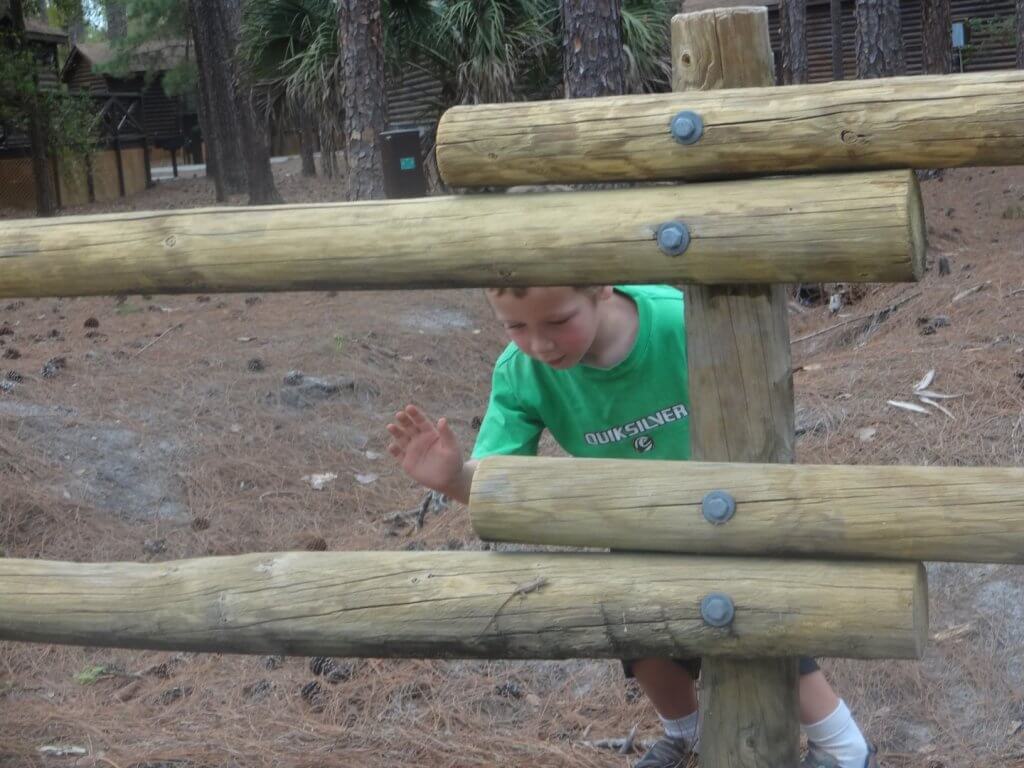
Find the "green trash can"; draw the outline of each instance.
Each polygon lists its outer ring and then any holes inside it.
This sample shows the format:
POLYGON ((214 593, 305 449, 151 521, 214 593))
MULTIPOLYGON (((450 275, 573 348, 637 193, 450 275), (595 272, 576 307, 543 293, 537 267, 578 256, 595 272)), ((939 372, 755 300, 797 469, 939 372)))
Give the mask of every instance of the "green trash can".
POLYGON ((381 134, 382 140, 381 146, 385 193, 387 199, 421 197, 427 195, 427 187, 422 161, 422 147, 419 129, 400 129, 386 131, 381 134))

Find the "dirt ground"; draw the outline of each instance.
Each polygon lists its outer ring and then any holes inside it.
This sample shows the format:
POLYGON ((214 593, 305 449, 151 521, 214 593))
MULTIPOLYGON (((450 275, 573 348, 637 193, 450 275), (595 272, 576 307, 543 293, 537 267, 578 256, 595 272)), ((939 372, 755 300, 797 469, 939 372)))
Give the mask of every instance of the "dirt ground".
MULTIPOLYGON (((146 561, 283 549, 480 549, 462 506, 435 504, 420 530, 393 514, 417 508, 423 495, 386 457, 384 423, 409 400, 448 417, 468 445, 486 405, 491 364, 504 343, 478 290, 401 293, 298 293, 29 300, 0 303, 0 555, 84 561, 146 561), (302 477, 327 471, 338 476, 318 492, 302 477)), ((385 766, 625 766, 636 760, 583 743, 637 731, 640 740, 658 736, 655 713, 613 662, 464 662, 337 660, 330 675, 307 659, 132 651, 0 643, 0 767, 159 768, 385 766), (39 747, 79 746, 85 754, 53 757, 39 747)), ((1024 434, 1024 168, 955 170, 923 183, 929 223, 931 269, 919 285, 876 286, 837 312, 793 302, 791 318, 801 463, 1021 465, 1024 434), (887 405, 888 400, 913 401, 913 384, 934 369, 933 389, 963 396, 942 402, 951 413, 917 414, 887 405), (939 275, 940 257, 949 260, 950 274, 939 275)), ((911 768, 991 768, 1024 765, 1024 568, 931 564, 930 569, 932 640, 923 663, 826 661, 822 664, 882 753, 882 765, 911 768)), ((194 179, 162 183, 129 201, 68 212, 185 207, 214 203, 207 181, 194 179)), ((291 162, 274 169, 287 202, 338 199, 330 181, 302 179, 291 162)))

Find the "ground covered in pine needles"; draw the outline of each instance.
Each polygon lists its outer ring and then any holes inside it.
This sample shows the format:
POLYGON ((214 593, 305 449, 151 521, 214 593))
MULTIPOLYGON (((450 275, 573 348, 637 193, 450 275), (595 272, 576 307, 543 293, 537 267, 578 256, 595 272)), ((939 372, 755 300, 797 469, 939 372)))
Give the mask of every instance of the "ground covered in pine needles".
MULTIPOLYGON (((464 507, 434 503, 417 525, 423 494, 389 462, 383 425, 395 410, 411 400, 450 420, 468 445, 485 408, 491 364, 504 343, 478 290, 437 292, 176 296, 31 300, 0 305, 0 548, 6 556, 89 561, 170 559, 286 549, 479 549, 464 507), (317 491, 304 476, 336 474, 317 491)), ((637 725, 637 743, 657 736, 657 717, 614 662, 454 662, 246 657, 0 643, 0 765, 153 768, 388 766, 626 766, 637 757, 591 747, 595 740, 627 736, 637 725), (58 757, 40 747, 75 748, 58 757)), ((1024 436, 1024 169, 950 171, 924 183, 930 233, 929 270, 921 284, 872 287, 834 313, 821 304, 791 306, 800 462, 804 463, 1021 465, 1024 436), (890 400, 917 402, 913 385, 933 369, 935 390, 962 395, 923 415, 886 404, 890 400)), ((932 641, 923 663, 824 661, 825 669, 882 751, 884 765, 902 768, 986 768, 1024 766, 1024 567, 930 565, 932 641)), ((213 204, 207 181, 168 181, 126 202, 77 210, 155 209, 213 204)), ((274 168, 288 202, 338 199, 333 182, 301 180, 293 163, 274 168)))

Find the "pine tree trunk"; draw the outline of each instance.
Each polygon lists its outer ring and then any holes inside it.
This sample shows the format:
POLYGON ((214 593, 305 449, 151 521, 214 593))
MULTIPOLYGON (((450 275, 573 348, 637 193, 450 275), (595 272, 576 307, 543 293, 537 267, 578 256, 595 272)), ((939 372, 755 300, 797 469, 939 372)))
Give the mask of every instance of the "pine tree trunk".
POLYGON ((316 147, 316 137, 317 133, 312 114, 305 105, 300 105, 297 110, 299 127, 300 153, 302 167, 301 174, 306 177, 316 177, 316 169, 314 155, 316 147))
POLYGON ((236 88, 233 79, 233 48, 222 4, 217 0, 189 0, 189 5, 199 73, 205 89, 205 102, 208 109, 204 127, 206 144, 212 149, 215 159, 215 183, 219 183, 217 200, 223 200, 222 195, 241 193, 247 190, 246 161, 244 157, 240 138, 242 130, 235 101, 236 88))
POLYGON ((337 158, 337 148, 336 133, 331 125, 321 123, 319 128, 320 132, 321 164, 323 175, 328 179, 334 179, 338 173, 337 158))
POLYGON ((831 0, 830 7, 833 80, 839 81, 845 79, 844 64, 844 53, 842 19, 842 0, 831 0))
POLYGON ((107 25, 107 35, 109 40, 118 40, 124 38, 127 33, 127 17, 125 3, 121 0, 106 0, 105 6, 105 13, 107 25))
POLYGON ((271 162, 269 127, 266 120, 262 119, 254 104, 253 88, 242 81, 236 89, 236 97, 243 149, 247 160, 247 173, 249 197, 249 205, 277 204, 282 202, 273 177, 271 162))
POLYGON ((251 79, 237 56, 237 44, 242 12, 240 0, 221 0, 222 16, 228 48, 228 63, 240 131, 239 136, 246 163, 247 184, 249 195, 249 205, 275 204, 282 202, 274 181, 271 164, 269 125, 262 110, 257 110, 257 100, 251 79))
POLYGON ((1016 6, 1017 48, 1017 64, 1018 68, 1024 69, 1024 0, 1017 0, 1016 6))
POLYGON ((347 200, 383 199, 384 195, 383 170, 379 138, 386 126, 386 100, 384 58, 380 0, 340 0, 338 8, 339 48, 341 52, 343 79, 342 109, 344 113, 344 138, 347 180, 347 200))
POLYGON ((861 79, 896 76, 905 74, 906 70, 902 37, 900 6, 900 0, 856 0, 856 17, 857 23, 856 34, 857 76, 861 79))
POLYGON ((626 72, 622 41, 621 0, 562 0, 561 9, 564 34, 564 86, 566 98, 583 98, 624 94, 626 90, 626 72))
POLYGON ((36 209, 39 216, 53 216, 57 209, 53 179, 51 171, 51 159, 47 150, 47 132, 45 124, 45 117, 40 109, 34 108, 29 118, 29 133, 34 185, 36 193, 36 209))
POLYGON ((219 202, 223 202, 226 198, 221 175, 217 169, 217 160, 213 135, 213 130, 210 126, 210 117, 212 111, 206 91, 206 86, 202 75, 204 63, 201 53, 197 48, 195 52, 197 69, 199 73, 197 77, 198 103, 198 119, 203 145, 206 177, 214 182, 215 190, 215 199, 219 202))
POLYGON ((807 82, 808 72, 808 62, 806 26, 807 0, 782 0, 780 6, 780 20, 782 44, 783 70, 785 84, 802 84, 807 82))
POLYGON ((217 139, 213 125, 213 108, 211 104, 205 74, 208 69, 203 46, 199 42, 200 34, 197 30, 199 23, 194 2, 188 1, 188 16, 189 32, 193 40, 197 68, 198 116, 204 147, 206 177, 214 182, 216 202, 225 202, 227 194, 221 174, 217 166, 217 139))
POLYGON ((925 74, 947 74, 952 71, 951 16, 950 0, 921 0, 923 39, 923 66, 925 74))

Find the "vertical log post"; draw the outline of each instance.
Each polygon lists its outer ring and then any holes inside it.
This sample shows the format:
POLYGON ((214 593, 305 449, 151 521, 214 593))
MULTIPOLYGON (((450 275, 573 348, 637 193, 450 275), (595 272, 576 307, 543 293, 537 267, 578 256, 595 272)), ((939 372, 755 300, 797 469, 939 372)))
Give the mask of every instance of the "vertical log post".
MULTIPOLYGON (((708 461, 787 463, 793 461, 794 413, 786 292, 784 286, 721 285, 717 286, 687 286, 685 312, 687 338, 693 459, 708 461)), ((797 660, 786 658, 747 661, 708 657, 703 666, 701 763, 704 768, 790 768, 798 762, 797 660)), ((682 91, 774 85, 774 69, 766 8, 742 7, 677 15, 672 22, 673 90, 682 91)))

